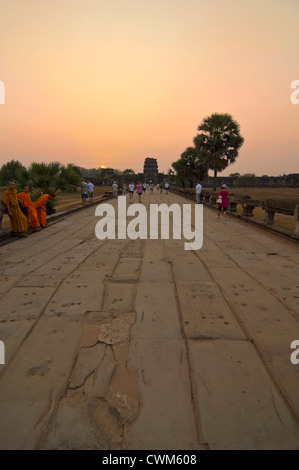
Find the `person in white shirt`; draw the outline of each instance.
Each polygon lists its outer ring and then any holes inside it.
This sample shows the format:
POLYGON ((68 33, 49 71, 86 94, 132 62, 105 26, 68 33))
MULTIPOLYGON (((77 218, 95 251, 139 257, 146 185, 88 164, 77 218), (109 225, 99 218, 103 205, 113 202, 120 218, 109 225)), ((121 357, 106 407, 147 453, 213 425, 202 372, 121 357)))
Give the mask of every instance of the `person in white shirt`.
POLYGON ((89 199, 89 203, 91 203, 93 199, 94 184, 92 182, 88 181, 87 184, 88 193, 89 199))
POLYGON ((118 186, 115 180, 113 184, 112 183, 113 197, 117 197, 118 193, 118 186))
POLYGON ((128 186, 129 190, 130 198, 133 198, 133 195, 135 187, 133 183, 131 182, 128 186))
POLYGON ((198 204, 201 203, 201 198, 202 186, 198 180, 195 190, 196 188, 196 200, 198 204))
POLYGON ((166 194, 168 194, 169 186, 168 182, 166 182, 165 185, 165 190, 166 194))

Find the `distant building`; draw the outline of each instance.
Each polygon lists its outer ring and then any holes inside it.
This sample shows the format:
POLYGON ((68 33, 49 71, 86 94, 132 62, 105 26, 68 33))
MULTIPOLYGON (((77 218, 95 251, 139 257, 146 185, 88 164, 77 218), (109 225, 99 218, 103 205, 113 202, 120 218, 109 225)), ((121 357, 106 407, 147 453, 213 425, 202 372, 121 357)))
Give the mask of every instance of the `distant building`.
POLYGON ((146 158, 144 162, 144 169, 143 173, 145 182, 148 183, 151 181, 155 184, 158 184, 158 168, 157 159, 153 158, 146 158))
POLYGON ((112 186, 115 180, 119 185, 120 183, 120 179, 119 175, 115 174, 115 170, 111 168, 101 168, 101 173, 100 177, 101 185, 106 186, 112 186))
MULTIPOLYGON (((299 187, 299 173, 292 174, 279 176, 269 176, 265 175, 261 176, 262 177, 257 176, 258 185, 261 187, 273 187, 271 188, 280 187, 290 187, 295 188, 299 187)), ((217 187, 221 187, 222 184, 225 184, 231 188, 233 187, 238 177, 236 176, 217 176, 216 181, 217 187)), ((208 175, 203 181, 202 185, 206 188, 212 188, 214 185, 214 177, 208 175)))

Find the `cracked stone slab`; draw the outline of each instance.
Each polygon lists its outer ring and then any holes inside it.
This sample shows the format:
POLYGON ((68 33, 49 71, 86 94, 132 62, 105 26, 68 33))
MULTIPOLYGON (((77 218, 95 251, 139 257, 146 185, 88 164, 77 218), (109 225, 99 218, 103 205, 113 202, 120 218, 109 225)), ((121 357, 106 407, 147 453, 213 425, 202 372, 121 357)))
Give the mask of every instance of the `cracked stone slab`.
POLYGON ((124 342, 113 345, 113 353, 117 366, 111 379, 108 391, 107 389, 106 400, 115 408, 116 408, 122 419, 123 423, 128 424, 135 420, 138 414, 140 405, 140 400, 138 384, 138 374, 128 366, 130 343, 128 342, 124 342))
POLYGON ((119 392, 111 393, 108 398, 109 403, 115 408, 116 408, 121 417, 123 423, 128 424, 132 422, 137 418, 140 406, 138 399, 134 396, 129 394, 123 394, 119 392))
POLYGON ((135 321, 136 316, 134 312, 128 313, 122 313, 116 318, 108 322, 101 325, 100 328, 100 332, 98 338, 99 341, 108 344, 115 344, 120 342, 127 341, 130 337, 130 332, 131 328, 135 321))
POLYGON ((188 346, 190 353, 191 374, 197 419, 200 424, 203 441, 209 444, 210 449, 271 449, 298 448, 299 436, 297 424, 288 406, 276 388, 253 346, 249 341, 212 340, 208 341, 196 341, 188 340, 188 346))
POLYGON ((138 337, 151 338, 161 339, 174 338, 181 338, 181 331, 178 311, 175 296, 174 284, 170 282, 163 282, 155 283, 153 288, 153 282, 140 282, 137 291, 135 305, 135 310, 137 314, 137 318, 134 330, 138 331, 138 337))
POLYGON ((216 284, 212 282, 207 282, 189 283, 177 282, 177 288, 184 329, 185 334, 187 338, 218 338, 245 339, 244 333, 239 325, 216 284))
POLYGON ((113 375, 117 364, 114 358, 113 352, 111 347, 106 347, 104 356, 99 364, 95 374, 94 387, 93 385, 92 395, 99 398, 105 398, 113 375))
POLYGON ((116 414, 106 402, 102 400, 94 398, 90 398, 85 400, 78 400, 71 398, 63 398, 60 403, 53 424, 43 445, 43 449, 48 450, 116 450, 121 448, 122 438, 122 428, 121 423, 116 414))
POLYGON ((132 425, 125 429, 125 437, 126 449, 131 450, 178 450, 182 449, 189 450, 194 450, 199 448, 191 400, 191 391, 188 368, 187 354, 183 339, 153 338, 147 339, 146 330, 141 336, 136 330, 133 334, 130 352, 129 368, 138 371, 140 400, 141 404, 138 416, 132 425))
POLYGON ((81 322, 76 318, 46 318, 42 317, 21 346, 18 353, 5 369, 5 374, 1 377, 0 388, 0 449, 35 449, 47 425, 52 412, 61 397, 65 395, 67 389, 68 381, 77 353, 77 346, 82 330, 81 322))
POLYGON ((105 345, 101 344, 97 344, 93 347, 89 348, 81 348, 78 356, 74 370, 73 370, 69 385, 69 388, 74 389, 82 386, 87 377, 93 372, 97 369, 104 356, 105 350, 105 345))

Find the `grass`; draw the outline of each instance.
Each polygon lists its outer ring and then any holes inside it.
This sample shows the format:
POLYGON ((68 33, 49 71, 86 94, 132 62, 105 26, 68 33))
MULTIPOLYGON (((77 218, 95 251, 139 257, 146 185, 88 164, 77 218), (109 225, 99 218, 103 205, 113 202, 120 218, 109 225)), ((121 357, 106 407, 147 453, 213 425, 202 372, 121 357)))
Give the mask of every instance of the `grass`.
MULTIPOLYGON (((82 202, 80 190, 76 192, 68 193, 60 193, 57 198, 57 204, 55 207, 57 212, 63 211, 63 210, 74 207, 82 205, 82 202)), ((94 200, 98 198, 103 196, 106 191, 110 191, 112 190, 110 186, 95 186, 93 196, 94 196, 94 200)))

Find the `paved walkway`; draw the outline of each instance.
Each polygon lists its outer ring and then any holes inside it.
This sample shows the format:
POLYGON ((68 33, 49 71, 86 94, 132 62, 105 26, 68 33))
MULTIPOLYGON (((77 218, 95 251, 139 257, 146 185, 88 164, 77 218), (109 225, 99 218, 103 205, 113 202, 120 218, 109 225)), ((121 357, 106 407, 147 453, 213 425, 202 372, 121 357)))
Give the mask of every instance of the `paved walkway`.
MULTIPOLYGON (((183 240, 98 240, 95 236, 95 207, 89 207, 59 221, 40 232, 0 247, 0 338, 5 344, 6 365, 0 365, 0 449, 128 449, 139 450, 254 449, 299 448, 299 366, 291 363, 291 342, 299 338, 299 258, 297 246, 229 217, 227 222, 216 220, 216 211, 204 206, 204 245, 199 251, 184 251, 183 240)), ((146 193, 143 203, 191 203, 177 196, 146 193)))

